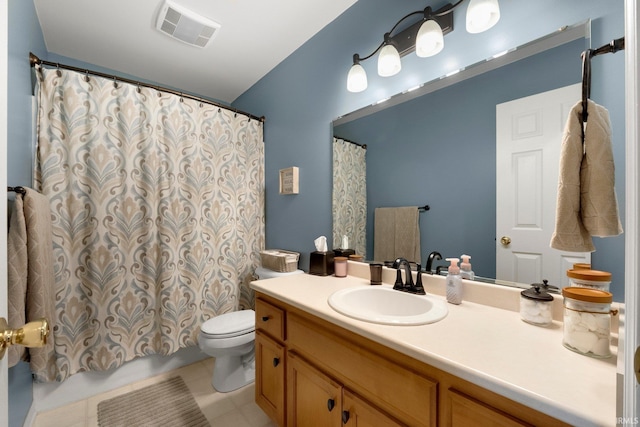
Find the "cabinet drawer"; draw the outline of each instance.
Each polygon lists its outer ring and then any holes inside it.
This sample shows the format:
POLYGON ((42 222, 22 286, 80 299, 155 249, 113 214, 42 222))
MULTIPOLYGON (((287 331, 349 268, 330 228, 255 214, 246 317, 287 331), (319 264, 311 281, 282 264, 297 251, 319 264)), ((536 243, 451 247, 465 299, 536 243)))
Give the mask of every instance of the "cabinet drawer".
POLYGON ((285 340, 285 311, 261 299, 256 299, 256 329, 264 331, 276 339, 283 341, 285 340))
POLYGON ((418 426, 435 426, 437 418, 437 382, 418 373, 392 362, 382 355, 369 351, 339 335, 295 314, 289 314, 287 320, 288 349, 294 349, 311 362, 355 392, 406 424, 418 426))

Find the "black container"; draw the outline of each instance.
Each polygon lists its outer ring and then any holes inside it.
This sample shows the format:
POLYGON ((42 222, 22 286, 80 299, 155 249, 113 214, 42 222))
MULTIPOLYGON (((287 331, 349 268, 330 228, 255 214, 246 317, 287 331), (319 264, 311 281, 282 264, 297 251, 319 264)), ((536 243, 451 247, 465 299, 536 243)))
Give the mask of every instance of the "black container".
POLYGON ((322 276, 326 276, 334 274, 334 252, 330 251, 324 252, 315 251, 310 253, 310 262, 309 273, 315 275, 322 276))

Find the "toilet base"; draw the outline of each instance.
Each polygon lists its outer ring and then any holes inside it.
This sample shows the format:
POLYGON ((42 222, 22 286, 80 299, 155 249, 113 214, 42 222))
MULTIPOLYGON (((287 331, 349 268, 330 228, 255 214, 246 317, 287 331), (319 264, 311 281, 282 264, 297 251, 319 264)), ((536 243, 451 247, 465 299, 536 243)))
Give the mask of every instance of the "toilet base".
POLYGON ((214 362, 214 367, 212 381, 212 385, 216 391, 224 393, 233 391, 251 383, 255 382, 255 354, 253 350, 250 353, 243 356, 224 356, 216 358, 214 362))

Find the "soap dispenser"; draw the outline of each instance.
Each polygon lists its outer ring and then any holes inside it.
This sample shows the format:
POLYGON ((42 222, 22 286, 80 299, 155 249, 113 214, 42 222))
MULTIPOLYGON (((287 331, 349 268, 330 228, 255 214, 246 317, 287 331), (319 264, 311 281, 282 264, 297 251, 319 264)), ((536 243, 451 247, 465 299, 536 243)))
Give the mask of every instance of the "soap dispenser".
POLYGON ((450 266, 448 268, 448 274, 446 278, 446 297, 448 302, 454 304, 461 304, 462 300, 462 279, 460 275, 460 269, 458 266, 459 258, 448 258, 445 260, 450 262, 450 266))
POLYGON ((462 261, 460 265, 460 274, 463 279, 474 280, 475 276, 470 262, 471 256, 462 254, 461 257, 462 261))

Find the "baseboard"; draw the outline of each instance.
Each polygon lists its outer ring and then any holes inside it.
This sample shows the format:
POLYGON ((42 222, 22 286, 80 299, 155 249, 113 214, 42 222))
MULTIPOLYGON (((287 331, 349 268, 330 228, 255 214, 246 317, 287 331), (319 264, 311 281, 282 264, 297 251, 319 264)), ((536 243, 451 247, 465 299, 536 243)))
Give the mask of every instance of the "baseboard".
POLYGON ((23 427, 33 427, 36 420, 37 412, 35 408, 33 403, 32 403, 29 410, 26 415, 25 420, 23 424, 23 427))

